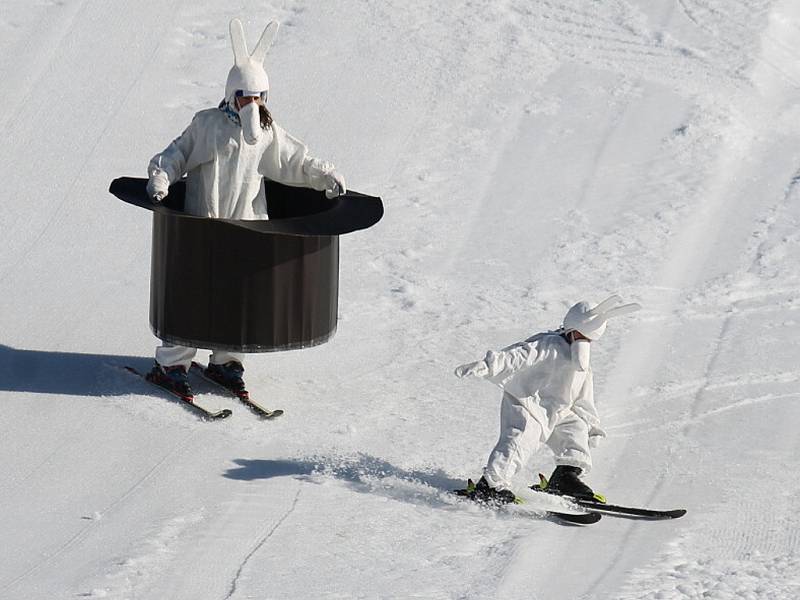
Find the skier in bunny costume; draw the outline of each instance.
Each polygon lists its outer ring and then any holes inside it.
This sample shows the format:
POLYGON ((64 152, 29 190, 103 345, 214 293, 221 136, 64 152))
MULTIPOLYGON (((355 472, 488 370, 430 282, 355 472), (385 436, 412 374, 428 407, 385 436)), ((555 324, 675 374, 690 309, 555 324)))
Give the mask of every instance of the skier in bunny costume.
MULTIPOLYGON (((332 197, 346 192, 345 181, 331 163, 309 156, 307 147, 276 124, 266 107, 269 90, 269 80, 263 66, 264 59, 278 29, 277 22, 271 22, 265 29, 254 51, 249 54, 242 24, 237 18, 229 22, 235 64, 228 73, 224 98, 218 107, 198 112, 184 132, 163 151, 152 158, 149 164, 147 192, 154 202, 161 202, 169 192, 169 185, 186 175, 185 212, 198 216, 247 220, 267 219, 267 206, 262 176, 284 184, 314 188, 332 197)), ((156 350, 156 363, 149 377, 181 394, 191 396, 187 373, 197 349, 164 344, 156 350)), ((242 354, 217 350, 212 353, 207 375, 236 391, 244 390, 242 354)))
POLYGON ((516 497, 511 490, 512 479, 542 442, 554 451, 556 467, 547 485, 547 491, 583 499, 595 499, 595 492, 578 477, 592 466, 590 450, 605 434, 601 428, 593 393, 593 377, 590 361, 591 344, 602 336, 610 318, 636 311, 641 307, 637 304, 620 305, 621 298, 613 296, 593 308, 585 301, 576 303, 566 314, 562 327, 556 330, 540 333, 499 351, 489 351, 482 360, 460 366, 454 371, 457 377, 476 377, 488 379, 503 390, 500 437, 490 455, 482 477, 476 485, 470 481, 466 490, 457 491, 462 495, 478 500, 496 503, 516 502, 516 497))

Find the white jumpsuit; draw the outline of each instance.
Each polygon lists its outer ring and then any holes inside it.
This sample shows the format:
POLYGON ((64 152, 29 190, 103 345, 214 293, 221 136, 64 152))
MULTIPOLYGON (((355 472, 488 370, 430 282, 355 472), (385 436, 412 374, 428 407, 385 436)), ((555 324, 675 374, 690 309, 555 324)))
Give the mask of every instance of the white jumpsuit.
MULTIPOLYGON (((335 169, 331 164, 309 156, 307 147, 273 122, 256 143, 251 145, 244 141, 242 127, 221 109, 213 108, 198 112, 184 132, 163 151, 152 158, 148 168, 148 175, 163 170, 171 184, 187 174, 184 212, 198 216, 249 220, 268 219, 267 206, 262 177, 289 185, 303 186, 323 191, 329 183, 328 175, 335 169)), ((182 365, 188 370, 197 349, 165 344, 156 349, 156 361, 163 366, 182 365)), ((211 356, 211 363, 223 364, 231 360, 242 361, 243 354, 216 350, 211 356)))
POLYGON ((556 465, 572 465, 587 471, 591 468, 590 448, 605 434, 601 428, 593 397, 592 368, 582 372, 577 370, 572 362, 570 345, 559 332, 545 332, 496 352, 490 350, 484 359, 489 371, 484 377, 504 390, 501 407, 501 427, 499 440, 491 453, 483 474, 490 486, 500 489, 511 489, 513 476, 521 469, 531 454, 544 442, 554 451, 556 465))

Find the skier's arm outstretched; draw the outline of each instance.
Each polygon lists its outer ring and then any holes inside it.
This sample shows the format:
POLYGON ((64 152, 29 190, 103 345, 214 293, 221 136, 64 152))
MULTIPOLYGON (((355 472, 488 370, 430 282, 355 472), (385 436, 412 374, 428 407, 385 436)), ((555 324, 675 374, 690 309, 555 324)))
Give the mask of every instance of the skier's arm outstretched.
POLYGON ((455 369, 455 375, 460 378, 464 377, 497 378, 504 379, 521 369, 532 366, 544 357, 538 342, 521 342, 500 351, 489 350, 483 359, 475 362, 462 365, 455 369))
POLYGON ((259 166, 259 173, 264 177, 287 185, 300 186, 307 186, 320 191, 325 191, 330 198, 346 192, 345 180, 335 169, 334 165, 329 162, 309 156, 308 149, 304 143, 289 134, 273 121, 271 128, 273 138, 271 143, 262 157, 259 166))

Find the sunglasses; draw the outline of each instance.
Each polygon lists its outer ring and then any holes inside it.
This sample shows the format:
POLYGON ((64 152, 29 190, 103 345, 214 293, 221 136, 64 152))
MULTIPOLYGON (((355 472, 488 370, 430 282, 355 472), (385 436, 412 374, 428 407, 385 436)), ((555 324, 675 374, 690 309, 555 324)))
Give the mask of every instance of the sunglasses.
POLYGON ((256 91, 242 90, 238 90, 234 93, 236 97, 261 97, 262 102, 266 103, 268 94, 268 91, 256 91))

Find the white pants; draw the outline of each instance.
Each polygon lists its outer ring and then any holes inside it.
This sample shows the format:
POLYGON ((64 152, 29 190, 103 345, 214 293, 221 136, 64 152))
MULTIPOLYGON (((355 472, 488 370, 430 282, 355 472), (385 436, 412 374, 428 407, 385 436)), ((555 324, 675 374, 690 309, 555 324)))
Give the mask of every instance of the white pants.
MULTIPOLYGON (((162 367, 182 366, 188 371, 197 352, 197 348, 170 345, 165 343, 156 348, 155 359, 162 367)), ((244 354, 224 351, 220 350, 213 350, 210 356, 209 362, 213 364, 224 364, 232 360, 243 363, 244 354)))
POLYGON ((505 393, 501 405, 501 429, 499 439, 491 453, 484 471, 484 476, 490 486, 500 489, 511 489, 513 477, 520 471, 532 453, 538 449, 541 443, 546 443, 554 452, 556 465, 576 466, 587 472, 591 467, 591 458, 588 441, 588 425, 575 414, 570 413, 555 425, 550 435, 546 437, 542 426, 525 407, 512 395, 505 393))

